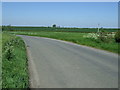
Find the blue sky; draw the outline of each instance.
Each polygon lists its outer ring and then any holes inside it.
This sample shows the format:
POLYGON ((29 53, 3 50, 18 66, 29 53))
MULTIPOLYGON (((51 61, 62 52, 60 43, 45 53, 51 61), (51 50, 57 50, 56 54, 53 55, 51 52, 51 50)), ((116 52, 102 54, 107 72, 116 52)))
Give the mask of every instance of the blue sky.
POLYGON ((12 25, 28 25, 35 26, 33 25, 46 26, 50 26, 53 24, 55 24, 59 26, 63 26, 78 27, 97 27, 97 24, 100 23, 100 26, 103 27, 117 27, 118 25, 118 3, 116 2, 3 2, 2 5, 2 19, 3 25, 11 24, 12 25))

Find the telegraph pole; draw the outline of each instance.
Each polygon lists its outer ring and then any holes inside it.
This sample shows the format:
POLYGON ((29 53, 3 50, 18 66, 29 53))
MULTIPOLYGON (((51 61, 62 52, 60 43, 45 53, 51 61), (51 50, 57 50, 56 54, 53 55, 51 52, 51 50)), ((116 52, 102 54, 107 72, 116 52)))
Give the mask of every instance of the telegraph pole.
POLYGON ((100 31, 100 26, 99 28, 100 24, 98 24, 98 34, 100 31))
POLYGON ((100 24, 98 24, 98 34, 99 32, 99 31, 100 27, 99 29, 100 24))

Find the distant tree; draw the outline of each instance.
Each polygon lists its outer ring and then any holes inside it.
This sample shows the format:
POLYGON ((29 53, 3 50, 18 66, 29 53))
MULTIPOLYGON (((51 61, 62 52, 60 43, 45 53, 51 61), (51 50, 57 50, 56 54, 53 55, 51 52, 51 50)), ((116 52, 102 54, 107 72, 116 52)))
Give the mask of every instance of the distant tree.
POLYGON ((55 29, 56 25, 57 24, 53 24, 52 28, 53 26, 55 29))
POLYGON ((6 25, 8 26, 3 25, 2 27, 2 31, 8 31, 6 30, 11 31, 12 30, 12 26, 10 25, 6 25))

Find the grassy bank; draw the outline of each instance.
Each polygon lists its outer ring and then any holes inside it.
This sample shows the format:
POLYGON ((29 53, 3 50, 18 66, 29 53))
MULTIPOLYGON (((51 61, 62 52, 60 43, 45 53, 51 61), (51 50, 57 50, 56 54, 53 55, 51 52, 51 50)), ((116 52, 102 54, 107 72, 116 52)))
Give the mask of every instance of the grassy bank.
POLYGON ((34 32, 36 31, 28 32, 22 32, 16 31, 18 32, 11 32, 15 34, 27 35, 34 36, 45 37, 58 39, 68 41, 79 44, 93 47, 105 50, 116 53, 118 53, 118 43, 115 42, 114 38, 111 38, 107 40, 104 42, 103 42, 98 39, 92 38, 95 36, 92 36, 88 37, 90 33, 84 33, 70 32, 34 32))
POLYGON ((26 52, 25 45, 23 41, 24 40, 20 40, 22 39, 13 35, 11 35, 7 33, 3 33, 2 42, 2 88, 28 88, 28 74, 27 61, 27 57, 26 52))
POLYGON ((2 87, 2 75, 1 77, 2 73, 2 34, 0 30, 0 90, 2 87))

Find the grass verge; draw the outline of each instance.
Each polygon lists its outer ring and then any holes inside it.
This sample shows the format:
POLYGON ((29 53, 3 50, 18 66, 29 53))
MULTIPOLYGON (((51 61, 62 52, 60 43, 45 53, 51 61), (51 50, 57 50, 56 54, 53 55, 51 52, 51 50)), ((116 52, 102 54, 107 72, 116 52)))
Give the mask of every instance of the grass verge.
POLYGON ((0 29, 0 90, 2 87, 2 31, 0 29))
POLYGON ((28 88, 28 77, 27 58, 25 45, 22 39, 13 35, 11 35, 7 33, 3 33, 2 42, 2 88, 28 88))
POLYGON ((79 44, 89 46, 100 49, 105 50, 116 53, 118 53, 118 49, 119 51, 118 47, 118 43, 116 43, 114 39, 111 39, 109 43, 107 42, 103 42, 97 39, 91 38, 86 38, 83 36, 88 34, 89 33, 84 33, 70 32, 34 32, 36 31, 28 32, 23 32, 25 31, 21 32, 17 31, 16 32, 12 32, 10 33, 25 35, 34 36, 45 37, 57 39, 68 41, 79 44))

